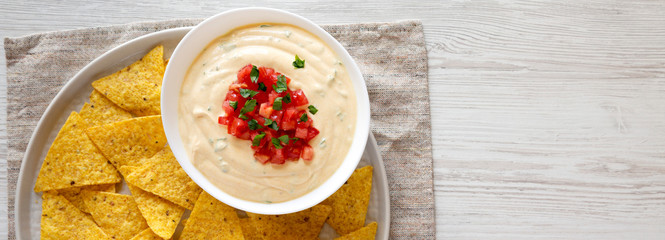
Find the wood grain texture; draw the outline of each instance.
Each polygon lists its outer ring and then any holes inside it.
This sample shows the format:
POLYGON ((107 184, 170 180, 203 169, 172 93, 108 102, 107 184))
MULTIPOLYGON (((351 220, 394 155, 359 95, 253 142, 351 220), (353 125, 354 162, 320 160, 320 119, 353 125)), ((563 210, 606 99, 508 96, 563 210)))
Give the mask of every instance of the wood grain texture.
MULTIPOLYGON (((665 239, 665 1, 421 1, 417 3, 402 0, 385 3, 377 1, 342 1, 313 3, 305 1, 270 2, 254 1, 251 5, 281 8, 304 16, 318 23, 346 23, 419 19, 423 21, 428 49, 438 239, 665 239)), ((173 18, 206 17, 227 9, 247 6, 247 1, 204 2, 187 0, 170 3, 155 0, 110 2, 95 0, 39 2, 21 1, 0 3, 0 37, 19 36, 39 32, 173 18)), ((0 81, 0 177, 6 177, 6 90, 6 81, 0 81)), ((0 199, 0 221, 6 214, 6 196, 0 199)), ((5 79, 5 59, 0 58, 0 78, 5 79)), ((0 193, 6 193, 6 180, 0 179, 0 193)), ((5 224, 0 224, 0 239, 7 233, 5 224)))

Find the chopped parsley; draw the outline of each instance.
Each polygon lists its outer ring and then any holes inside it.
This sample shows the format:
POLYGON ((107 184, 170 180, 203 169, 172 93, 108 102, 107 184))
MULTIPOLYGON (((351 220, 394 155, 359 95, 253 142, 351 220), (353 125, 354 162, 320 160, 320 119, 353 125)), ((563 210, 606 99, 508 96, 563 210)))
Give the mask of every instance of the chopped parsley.
POLYGON ((264 132, 260 132, 260 134, 256 135, 252 141, 252 146, 256 147, 260 145, 261 140, 265 137, 266 134, 264 132))
POLYGON ((274 138, 274 136, 271 140, 272 143, 276 149, 281 149, 284 147, 280 144, 280 140, 278 138, 274 138))
POLYGON ((258 89, 262 91, 266 91, 267 89, 267 88, 264 83, 259 83, 258 85, 258 89))
POLYGON ((285 97, 283 99, 283 103, 287 104, 291 102, 291 98, 290 93, 287 93, 285 97))
POLYGON ((229 105, 235 110, 237 110, 237 103, 239 102, 235 101, 229 101, 229 105))
POLYGON ((287 90, 287 85, 286 80, 284 75, 280 75, 279 77, 278 75, 278 80, 276 84, 277 85, 273 85, 273 89, 278 93, 279 93, 283 92, 287 90))
POLYGON ((312 105, 309 105, 308 108, 310 113, 315 114, 318 112, 318 109, 312 105))
POLYGON ((242 113, 237 117, 244 120, 247 120, 249 118, 245 115, 243 114, 245 113, 242 113))
POLYGON ((305 64, 305 60, 301 59, 300 59, 298 55, 295 55, 295 61, 293 61, 292 65, 296 68, 304 68, 305 64))
POLYGON ((242 87, 239 91, 242 97, 244 98, 253 97, 257 94, 258 94, 258 91, 255 91, 247 89, 242 89, 242 87))
POLYGON ((274 129, 275 131, 279 130, 279 128, 276 122, 272 121, 271 119, 265 118, 264 119, 265 121, 264 126, 274 129))
POLYGON ((256 108, 257 102, 255 99, 250 99, 252 100, 248 100, 243 107, 240 112, 242 114, 254 111, 255 106, 256 108))
POLYGON ((275 98, 275 99, 273 103, 273 110, 282 110, 282 103, 283 99, 282 97, 279 97, 275 98))
POLYGON ((287 144, 288 144, 289 139, 288 135, 283 135, 278 138, 282 143, 287 144))
POLYGON ((248 125, 250 130, 254 130, 262 128, 262 126, 254 119, 250 119, 252 120, 248 121, 248 125))
POLYGON ((308 118, 307 113, 303 113, 301 117, 300 116, 300 121, 303 122, 307 122, 308 120, 308 118))
POLYGON ((258 68, 254 65, 252 65, 252 69, 250 75, 251 80, 254 84, 255 83, 258 81, 259 76, 259 72, 258 68))

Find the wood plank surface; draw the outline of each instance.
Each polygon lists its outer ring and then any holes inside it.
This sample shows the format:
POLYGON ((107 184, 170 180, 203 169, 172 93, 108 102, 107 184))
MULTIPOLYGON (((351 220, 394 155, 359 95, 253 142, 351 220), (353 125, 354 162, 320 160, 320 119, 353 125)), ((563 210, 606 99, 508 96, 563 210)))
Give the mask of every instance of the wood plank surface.
MULTIPOLYGON (((428 49, 438 239, 665 239, 665 1, 640 0, 636 1, 427 1, 288 1, 279 3, 264 1, 230 1, 208 2, 187 0, 168 3, 153 0, 133 1, 92 1, 7 1, 0 3, 0 37, 15 37, 39 32, 176 18, 202 18, 229 9, 251 5, 281 8, 301 15, 321 24, 390 21, 405 19, 419 19, 423 21, 428 49)), ((0 81, 0 194, 6 194, 6 81, 0 81)), ((0 223, 6 216, 6 196, 0 195, 0 223)), ((0 79, 6 79, 5 58, 0 58, 0 79)), ((0 224, 0 238, 6 238, 6 224, 0 224)))

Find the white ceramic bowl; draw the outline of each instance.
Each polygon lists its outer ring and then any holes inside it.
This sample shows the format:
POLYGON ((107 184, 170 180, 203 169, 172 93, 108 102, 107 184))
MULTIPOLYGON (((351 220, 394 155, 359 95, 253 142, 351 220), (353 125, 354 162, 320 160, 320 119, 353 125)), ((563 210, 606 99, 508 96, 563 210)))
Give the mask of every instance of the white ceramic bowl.
POLYGON ((368 138, 370 117, 370 111, 368 95, 363 77, 355 62, 344 48, 328 33, 313 22, 294 14, 280 10, 265 8, 242 8, 221 13, 204 21, 191 30, 177 46, 170 60, 164 76, 161 97, 161 105, 164 130, 170 146, 176 158, 187 174, 204 190, 217 199, 235 208, 250 212, 262 214, 284 214, 300 211, 318 204, 339 189, 354 171, 362 155, 368 138), (237 198, 222 191, 212 183, 193 165, 185 151, 179 132, 178 119, 178 104, 181 86, 186 74, 192 63, 208 44, 219 37, 240 26, 264 22, 290 24, 297 26, 314 34, 331 47, 346 67, 350 77, 356 94, 357 110, 357 116, 354 136, 350 149, 341 165, 330 178, 317 188, 302 196, 285 202, 275 203, 260 203, 237 198))

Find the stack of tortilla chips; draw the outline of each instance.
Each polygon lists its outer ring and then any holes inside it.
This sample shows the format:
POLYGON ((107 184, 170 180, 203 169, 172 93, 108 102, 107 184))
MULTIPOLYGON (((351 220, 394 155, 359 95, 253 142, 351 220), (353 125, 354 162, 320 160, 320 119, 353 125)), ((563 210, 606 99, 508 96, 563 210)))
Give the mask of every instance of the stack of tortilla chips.
POLYGON ((179 235, 180 239, 317 239, 324 224, 328 223, 341 237, 336 239, 374 239, 377 227, 376 221, 365 226, 365 222, 372 181, 372 166, 357 169, 344 186, 323 203, 300 212, 283 215, 264 215, 249 213, 238 215, 238 211, 211 197, 190 179, 177 162, 167 143, 162 127, 160 112, 160 89, 166 63, 163 58, 163 46, 156 47, 138 61, 115 73, 92 82, 93 89, 89 99, 78 113, 72 112, 51 146, 41 167, 34 190, 42 193, 41 239, 177 239, 176 228, 180 225, 184 227, 179 235), (123 179, 132 195, 116 193, 123 179), (191 210, 189 218, 181 221, 182 216, 191 210))

